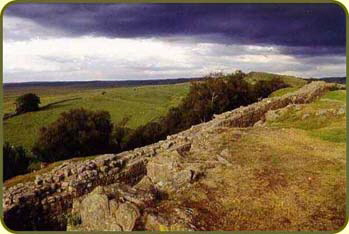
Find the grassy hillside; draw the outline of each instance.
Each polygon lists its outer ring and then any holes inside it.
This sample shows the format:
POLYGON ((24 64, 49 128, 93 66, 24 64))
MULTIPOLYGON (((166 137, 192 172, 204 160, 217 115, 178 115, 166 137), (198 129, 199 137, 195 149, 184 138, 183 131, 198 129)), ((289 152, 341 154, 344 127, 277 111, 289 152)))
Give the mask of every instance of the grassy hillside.
MULTIPOLYGON (((177 201, 181 201, 184 206, 200 210, 199 216, 200 224, 204 223, 213 230, 335 230, 342 226, 345 220, 346 163, 345 158, 346 146, 345 142, 346 120, 344 112, 346 95, 345 90, 329 92, 314 103, 287 107, 271 112, 266 127, 238 128, 218 131, 206 136, 205 140, 198 148, 193 147, 191 154, 184 159, 190 162, 208 162, 213 163, 214 158, 219 156, 222 165, 212 166, 206 173, 204 179, 187 189, 183 189, 172 194, 170 198, 162 203, 160 210, 167 210, 174 209, 179 206, 177 201)), ((161 162, 161 158, 155 157, 156 163, 161 162)), ((166 161, 171 157, 166 154, 166 161)))
MULTIPOLYGON (((345 110, 346 90, 329 91, 318 100, 310 104, 294 105, 268 112, 266 125, 244 128, 215 128, 192 135, 191 146, 185 157, 181 156, 176 150, 168 149, 160 152, 154 157, 148 159, 147 178, 136 186, 145 186, 160 181, 156 183, 168 196, 150 208, 157 211, 156 215, 162 218, 185 214, 177 211, 190 211, 191 218, 185 220, 200 230, 242 230, 246 231, 261 230, 290 230, 294 231, 327 230, 337 230, 345 223, 346 191, 346 163, 345 154, 346 150, 345 137, 346 125, 345 110), (201 172, 205 175, 195 181, 191 181, 192 171, 201 172), (179 187, 170 187, 173 182, 184 183, 179 187), (189 172, 188 179, 183 182, 184 172, 189 172)), ((34 180, 35 176, 47 172, 63 162, 55 162, 48 167, 37 172, 15 177, 5 182, 5 186, 9 187, 19 183, 34 180)), ((179 230, 182 226, 169 225, 165 222, 159 224, 161 230, 179 230)), ((85 158, 76 158, 71 161, 87 160, 85 158)))
POLYGON ((127 126, 133 128, 146 123, 155 118, 164 115, 171 106, 176 106, 180 101, 189 91, 189 83, 182 84, 118 88, 90 89, 67 89, 58 87, 45 89, 31 90, 18 89, 18 93, 12 89, 10 93, 5 90, 4 99, 4 113, 14 111, 14 102, 17 96, 30 91, 37 93, 40 97, 43 106, 54 102, 60 102, 37 112, 23 114, 4 121, 4 140, 16 145, 22 145, 28 149, 30 149, 34 142, 41 127, 46 126, 57 119, 61 113, 70 109, 82 107, 92 110, 103 110, 108 111, 111 115, 112 121, 116 123, 121 120, 124 116, 129 115, 132 117, 127 126))
POLYGON ((272 118, 268 121, 268 125, 272 127, 285 128, 295 128, 305 130, 310 136, 322 139, 323 140, 338 143, 345 143, 346 137, 346 119, 345 115, 346 101, 346 90, 330 91, 316 102, 296 108, 289 108, 277 111, 272 118))
POLYGON ((286 83, 293 87, 300 87, 306 84, 307 82, 304 80, 298 77, 285 75, 281 75, 269 73, 261 72, 252 72, 248 73, 246 78, 245 79, 252 84, 259 80, 270 80, 274 78, 279 78, 286 83))

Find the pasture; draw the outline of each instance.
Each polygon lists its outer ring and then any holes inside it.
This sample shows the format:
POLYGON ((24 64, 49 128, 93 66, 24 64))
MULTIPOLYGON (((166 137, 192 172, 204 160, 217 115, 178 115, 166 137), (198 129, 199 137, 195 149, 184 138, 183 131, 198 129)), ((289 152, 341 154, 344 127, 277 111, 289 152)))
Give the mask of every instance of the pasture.
POLYGON ((109 112, 113 123, 117 123, 126 116, 131 116, 126 127, 135 128, 159 117, 165 115, 168 109, 179 104, 181 100, 188 93, 190 84, 188 83, 180 84, 131 87, 107 88, 100 88, 96 89, 90 88, 78 88, 60 87, 20 88, 8 90, 4 90, 3 112, 6 113, 14 111, 15 107, 14 103, 16 98, 24 93, 33 92, 40 96, 42 109, 36 112, 27 113, 8 119, 3 122, 4 132, 4 140, 16 145, 21 145, 29 150, 37 138, 40 128, 48 125, 56 120, 62 112, 75 108, 84 108, 95 111, 100 110, 104 110, 109 112))

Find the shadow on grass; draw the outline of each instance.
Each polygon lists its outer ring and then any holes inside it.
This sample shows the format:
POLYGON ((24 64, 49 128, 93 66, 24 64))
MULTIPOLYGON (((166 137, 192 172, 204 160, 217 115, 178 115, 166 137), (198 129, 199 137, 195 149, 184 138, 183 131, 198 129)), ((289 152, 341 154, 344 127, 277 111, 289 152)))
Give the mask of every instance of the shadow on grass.
POLYGON ((55 102, 47 104, 47 105, 40 107, 41 108, 37 111, 48 110, 53 109, 59 107, 63 105, 57 105, 60 104, 71 101, 82 99, 81 97, 77 97, 79 98, 75 98, 67 99, 55 102))
MULTIPOLYGON (((81 97, 77 97, 79 98, 75 98, 67 99, 51 103, 48 104, 41 107, 40 107, 38 111, 49 110, 63 106, 65 105, 58 105, 60 104, 71 101, 82 99, 81 97)), ((5 113, 3 117, 3 120, 5 120, 21 115, 26 113, 19 113, 13 112, 11 113, 5 113)))

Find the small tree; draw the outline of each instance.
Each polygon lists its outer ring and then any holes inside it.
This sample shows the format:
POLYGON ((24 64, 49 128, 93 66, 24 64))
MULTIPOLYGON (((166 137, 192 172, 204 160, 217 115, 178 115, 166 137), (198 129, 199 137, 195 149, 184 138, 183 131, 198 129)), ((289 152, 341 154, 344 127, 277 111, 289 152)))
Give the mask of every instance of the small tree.
POLYGON ((110 114, 105 111, 89 111, 82 108, 80 109, 73 109, 67 112, 63 112, 58 119, 47 127, 40 130, 39 137, 32 150, 39 160, 46 162, 52 162, 80 156, 84 156, 108 152, 110 147, 110 137, 112 132, 113 126, 110 119, 110 114))
POLYGON ((24 148, 20 146, 13 146, 6 142, 3 147, 3 166, 4 170, 3 179, 6 180, 17 175, 23 174, 26 173, 30 162, 30 159, 27 157, 26 152, 24 148))
POLYGON ((40 99, 37 95, 32 93, 28 93, 21 96, 16 99, 16 112, 19 113, 23 113, 28 112, 35 111, 39 110, 40 99))

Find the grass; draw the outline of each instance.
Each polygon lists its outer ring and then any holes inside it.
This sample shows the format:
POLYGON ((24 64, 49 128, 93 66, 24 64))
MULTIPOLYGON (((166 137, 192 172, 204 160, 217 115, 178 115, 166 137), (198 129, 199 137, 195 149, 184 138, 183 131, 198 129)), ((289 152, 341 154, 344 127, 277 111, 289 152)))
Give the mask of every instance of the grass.
MULTIPOLYGON (((341 227, 345 222, 346 192, 346 181, 345 144, 326 141, 310 135, 307 130, 292 128, 248 128, 244 129, 228 129, 221 134, 213 133, 207 137, 208 141, 202 142, 200 149, 194 148, 190 155, 185 160, 191 162, 199 162, 206 167, 205 177, 189 187, 170 193, 170 200, 161 202, 159 210, 166 209, 170 213, 173 207, 179 207, 183 210, 191 209, 196 216, 194 225, 198 227, 202 225, 211 230, 244 230, 248 231, 259 230, 335 230, 341 227), (229 162, 230 166, 220 164, 210 165, 204 161, 213 162, 223 149, 229 151, 223 157, 229 162)), ((159 156, 154 160, 160 161, 159 156)))
POLYGON ((327 92, 322 98, 322 100, 334 100, 342 102, 344 102, 345 104, 346 100, 346 91, 344 90, 339 90, 335 91, 327 92))
POLYGON ((270 80, 273 78, 279 78, 285 82, 285 83, 290 85, 292 87, 300 87, 306 84, 307 82, 304 80, 298 77, 285 75, 279 75, 270 73, 260 72, 250 72, 245 79, 252 84, 259 80, 270 80))
POLYGON ((341 110, 345 110, 346 106, 345 99, 346 101, 346 90, 339 90, 337 91, 332 91, 328 92, 318 100, 310 104, 302 106, 299 110, 292 108, 281 114, 276 120, 268 121, 269 126, 281 128, 295 128, 305 130, 313 137, 332 142, 345 143, 346 139, 346 118, 344 113, 337 113, 341 110))
MULTIPOLYGON (((14 117, 4 121, 4 140, 16 145, 21 145, 30 150, 37 137, 40 128, 48 125, 56 120, 62 112, 81 107, 92 110, 104 110, 109 112, 114 123, 119 122, 124 116, 129 115, 131 118, 127 126, 131 128, 135 128, 161 116, 166 114, 168 109, 179 104, 181 100, 189 91, 189 82, 183 84, 135 87, 115 88, 73 90, 69 89, 60 90, 57 86, 51 93, 46 90, 38 92, 43 106, 53 102, 64 101, 39 111, 28 113, 14 117)), ((8 93, 4 91, 4 113, 14 111, 14 101, 16 97, 29 91, 21 89, 16 92, 12 91, 8 93)))
POLYGON ((279 97, 284 95, 288 93, 291 93, 299 89, 298 87, 289 87, 281 89, 274 91, 271 95, 270 93, 269 97, 279 97))
MULTIPOLYGON (((192 217, 191 221, 196 228, 204 227, 208 230, 275 230, 282 231, 337 230, 345 223, 346 209, 346 146, 345 141, 346 119, 344 114, 338 114, 337 110, 345 107, 346 91, 331 91, 315 102, 283 111, 276 120, 268 121, 268 127, 238 128, 223 129, 218 132, 207 133, 204 140, 194 141, 190 153, 185 157, 179 157, 175 151, 163 153, 152 159, 157 163, 174 163, 181 165, 204 168, 204 177, 194 182, 173 191, 168 191, 169 198, 159 202, 156 208, 161 215, 170 216, 179 211, 187 211, 192 217), (224 150, 228 150, 223 157, 230 165, 218 163, 217 157, 224 150), (322 110, 326 111, 319 115, 322 110)), ((5 182, 5 186, 9 187, 15 184, 34 180, 35 176, 50 170, 63 162, 56 162, 41 170, 30 174, 13 178, 5 182)), ((184 228, 160 225, 159 230, 185 229, 184 228)), ((85 160, 77 158, 71 160, 85 160)))

